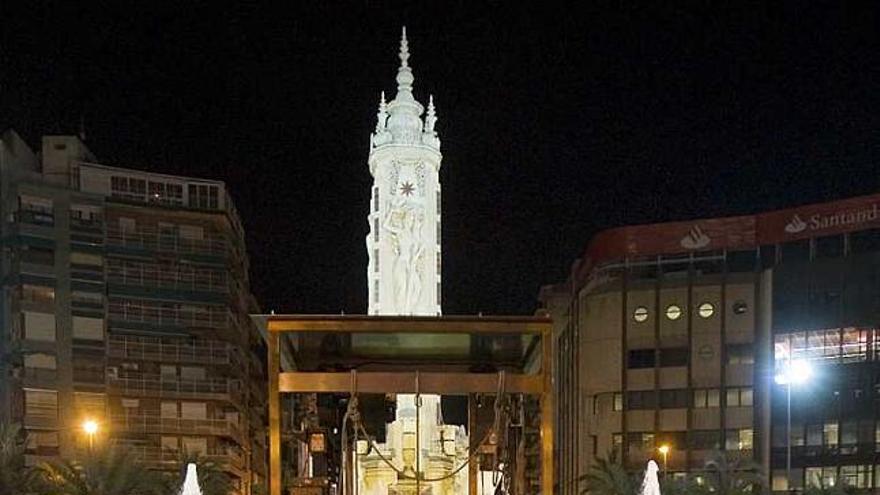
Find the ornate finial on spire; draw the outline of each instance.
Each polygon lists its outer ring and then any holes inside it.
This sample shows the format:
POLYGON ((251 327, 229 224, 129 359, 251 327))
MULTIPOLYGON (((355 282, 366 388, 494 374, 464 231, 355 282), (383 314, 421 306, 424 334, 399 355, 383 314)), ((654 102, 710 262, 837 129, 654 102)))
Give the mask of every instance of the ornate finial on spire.
POLYGON ((434 130, 435 124, 437 120, 435 108, 433 100, 433 95, 430 95, 427 110, 427 114, 425 120, 425 132, 434 134, 434 130))
POLYGON ((377 115, 377 119, 376 132, 377 134, 385 130, 388 115, 387 112, 387 106, 384 91, 382 91, 381 94, 379 107, 377 115))
POLYGON ((413 102, 414 100, 412 93, 412 84, 414 81, 414 76, 408 64, 408 60, 410 56, 406 34, 406 29, 404 25, 402 32, 399 56, 401 62, 396 79, 398 86, 398 93, 394 100, 413 102))
POLYGON ((408 45, 408 41, 406 35, 406 28, 404 25, 402 28, 402 35, 400 45, 400 50, 399 55, 401 62, 401 67, 408 67, 408 60, 409 56, 408 45))

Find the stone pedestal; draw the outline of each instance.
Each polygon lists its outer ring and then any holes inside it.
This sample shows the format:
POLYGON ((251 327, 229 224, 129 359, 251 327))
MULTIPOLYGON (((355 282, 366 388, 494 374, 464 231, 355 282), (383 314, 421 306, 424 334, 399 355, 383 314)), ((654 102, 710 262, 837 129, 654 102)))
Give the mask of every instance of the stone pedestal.
POLYGON ((401 480, 388 487, 388 495, 434 495, 430 485, 424 482, 420 483, 418 488, 415 480, 410 480, 401 480))

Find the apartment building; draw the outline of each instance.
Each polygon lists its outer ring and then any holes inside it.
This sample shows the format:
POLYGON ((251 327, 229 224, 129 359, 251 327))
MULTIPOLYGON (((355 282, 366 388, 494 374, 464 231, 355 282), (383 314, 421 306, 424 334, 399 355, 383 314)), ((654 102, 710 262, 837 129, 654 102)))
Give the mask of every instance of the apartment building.
POLYGON ((599 457, 615 454, 634 471, 653 458, 672 476, 696 475, 715 451, 726 451, 729 458, 755 461, 768 473, 769 489, 780 492, 840 484, 860 489, 880 488, 880 469, 875 458, 880 448, 880 425, 876 412, 880 397, 880 340, 877 336, 880 317, 880 194, 753 215, 617 228, 596 234, 564 283, 544 287, 539 295, 544 307, 554 316, 558 362, 556 380, 558 397, 559 493, 579 493, 579 479, 599 457), (799 385, 776 381, 793 363, 810 370, 799 385), (658 448, 668 446, 665 456, 658 448))
POLYGON ((45 136, 37 154, 13 131, 5 132, 0 149, 3 296, 0 305, 2 323, 0 399, 3 419, 22 422, 28 431, 30 461, 57 456, 76 457, 92 442, 111 442, 129 447, 150 468, 177 472, 182 454, 196 454, 221 466, 244 495, 266 475, 266 439, 265 340, 249 316, 258 309, 249 289, 248 264, 241 223, 223 182, 159 174, 101 165, 81 140, 73 136, 45 136), (90 440, 79 425, 89 418, 99 423, 98 433, 90 440))

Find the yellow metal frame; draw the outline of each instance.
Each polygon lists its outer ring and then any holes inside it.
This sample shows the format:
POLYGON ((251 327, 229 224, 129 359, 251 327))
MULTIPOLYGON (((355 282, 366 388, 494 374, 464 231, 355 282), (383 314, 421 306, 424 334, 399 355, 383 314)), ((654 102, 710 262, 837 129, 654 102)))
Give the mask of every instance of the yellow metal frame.
MULTIPOLYGON (((549 495, 553 493, 554 468, 553 463, 553 421, 554 399, 552 377, 553 364, 552 323, 549 317, 472 317, 468 316, 426 317, 310 315, 270 315, 268 319, 269 477, 269 495, 282 495, 281 478, 281 446, 280 393, 350 393, 351 373, 280 371, 280 332, 318 333, 396 333, 419 334, 453 333, 477 335, 539 335, 541 339, 541 364, 539 372, 532 374, 505 373, 505 392, 539 395, 541 414, 542 494, 549 495)), ((419 372, 418 377, 418 391, 422 393, 447 394, 490 394, 497 392, 497 378, 494 374, 451 372, 419 372)), ((358 391, 365 393, 416 393, 416 372, 359 372, 357 376, 358 391)), ((470 495, 476 495, 475 477, 471 476, 470 495)))

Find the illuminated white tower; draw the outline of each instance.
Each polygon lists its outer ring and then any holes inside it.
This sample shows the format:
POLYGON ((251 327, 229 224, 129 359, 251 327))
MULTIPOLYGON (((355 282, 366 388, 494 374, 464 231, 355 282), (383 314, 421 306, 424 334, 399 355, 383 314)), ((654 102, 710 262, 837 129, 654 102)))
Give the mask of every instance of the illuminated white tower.
POLYGON ((440 290, 441 277, 440 226, 440 197, 439 171, 441 163, 440 140, 434 128, 437 119, 432 96, 423 120, 424 108, 414 97, 412 92, 414 77, 408 62, 409 56, 405 27, 400 44, 400 66, 396 77, 397 94, 387 105, 382 92, 375 132, 371 135, 369 165, 373 181, 369 219, 370 231, 366 241, 369 259, 368 271, 369 315, 439 315, 441 311, 440 290))

